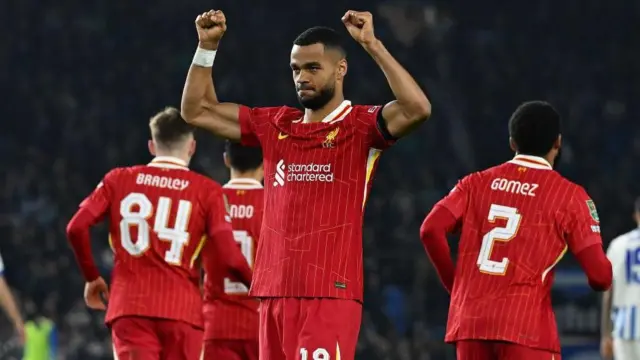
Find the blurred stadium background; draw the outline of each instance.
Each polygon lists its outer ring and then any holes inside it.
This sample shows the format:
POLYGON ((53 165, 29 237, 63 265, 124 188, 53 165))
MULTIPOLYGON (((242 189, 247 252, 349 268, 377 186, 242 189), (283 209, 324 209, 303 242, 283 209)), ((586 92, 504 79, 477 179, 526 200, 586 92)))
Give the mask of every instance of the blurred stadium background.
MULTIPOLYGON (((465 174, 506 160, 511 156, 508 146, 506 120, 520 101, 543 98, 554 104, 564 116, 564 152, 559 171, 586 187, 598 205, 605 242, 634 226, 631 217, 633 199, 639 194, 640 129, 638 125, 640 77, 640 3, 628 0, 502 1, 483 2, 463 0, 409 1, 405 0, 301 1, 154 1, 69 0, 45 2, 11 0, 3 3, 0 19, 3 28, 0 85, 2 91, 0 146, 2 153, 0 183, 0 250, 7 265, 7 276, 24 308, 35 308, 55 321, 60 333, 60 359, 111 359, 111 343, 100 314, 86 310, 82 300, 83 284, 64 236, 64 227, 79 202, 111 167, 147 162, 147 118, 166 105, 179 106, 181 90, 197 41, 192 22, 197 14, 212 7, 225 10, 229 25, 213 70, 220 99, 255 105, 297 104, 287 63, 292 39, 312 24, 342 28, 340 17, 348 7, 373 11, 377 35, 427 90, 435 111, 431 121, 384 155, 366 212, 365 231, 366 282, 365 313, 360 339, 358 360, 406 360, 451 359, 453 350, 442 343, 448 300, 417 238, 419 226, 429 208, 465 174)), ((588 291, 572 257, 568 255, 558 268, 554 297, 567 360, 598 359, 598 297, 588 291)), ((357 103, 383 103, 391 98, 384 77, 364 51, 353 42, 349 48, 348 98, 357 103)), ((228 177, 221 160, 221 141, 201 132, 195 167, 222 182, 228 177)), ((112 265, 104 228, 94 234, 94 250, 105 274, 112 265)), ((0 359, 12 359, 6 345, 12 334, 10 324, 4 320, 0 323, 0 359)))

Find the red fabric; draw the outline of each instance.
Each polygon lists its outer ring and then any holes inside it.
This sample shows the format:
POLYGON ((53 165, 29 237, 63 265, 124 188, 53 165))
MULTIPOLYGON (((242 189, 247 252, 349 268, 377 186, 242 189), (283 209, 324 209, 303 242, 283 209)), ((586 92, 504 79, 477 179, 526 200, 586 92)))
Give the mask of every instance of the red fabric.
POLYGON ((111 327, 114 350, 119 360, 186 360, 201 359, 203 331, 190 324, 179 321, 140 317, 121 317, 113 322, 111 327))
POLYGON ((202 250, 207 260, 214 257, 208 252, 218 252, 217 258, 228 261, 227 266, 236 270, 245 282, 250 282, 250 270, 234 242, 229 218, 226 212, 221 186, 208 178, 173 164, 154 163, 149 166, 137 166, 112 170, 90 196, 82 202, 81 207, 88 210, 97 218, 109 218, 110 239, 114 253, 114 265, 110 287, 110 297, 106 317, 107 325, 123 316, 142 316, 183 321, 199 327, 203 327, 202 302, 200 286, 202 250))
POLYGON ((585 248, 576 254, 575 255, 580 265, 588 278, 589 284, 594 291, 605 291, 611 288, 612 284, 612 265, 602 247, 600 244, 595 244, 585 248))
POLYGON ((362 305, 354 300, 335 299, 268 298, 262 300, 260 304, 260 357, 268 360, 313 359, 355 359, 356 348, 362 316, 362 305), (302 356, 302 352, 307 353, 306 357, 302 356))
POLYGON ((254 277, 250 295, 258 297, 323 297, 362 300, 363 288, 362 232, 363 206, 369 193, 380 152, 394 142, 384 139, 378 128, 376 119, 381 106, 347 105, 346 101, 323 122, 305 124, 299 123, 303 115, 299 110, 287 107, 275 108, 241 108, 242 142, 246 145, 259 143, 263 147, 265 179, 265 215, 254 268, 254 277))
POLYGON ((468 340, 464 341, 460 341, 456 343, 457 360, 548 360, 561 360, 561 355, 556 352, 532 348, 513 343, 496 341, 491 341, 468 340))
POLYGON ((92 212, 81 207, 75 214, 68 224, 66 231, 68 240, 74 252, 76 260, 86 281, 90 282, 97 279, 100 275, 99 271, 96 265, 92 252, 90 238, 90 227, 97 223, 99 220, 92 212))
POLYGON ((441 206, 436 206, 425 219, 420 230, 420 235, 423 245, 441 280, 446 290, 451 293, 453 286, 455 269, 446 235, 454 229, 457 223, 457 220, 450 211, 441 206))
POLYGON ((461 231, 446 336, 446 342, 475 339, 500 340, 559 353, 560 346, 550 295, 554 274, 553 268, 568 248, 574 255, 593 245, 601 246, 600 229, 594 205, 583 188, 567 180, 547 166, 543 170, 540 165, 531 166, 515 160, 466 177, 435 207, 447 208, 456 219, 461 231))
MULTIPOLYGON (((248 296, 248 287, 239 282, 237 278, 223 267, 215 265, 207 274, 204 291, 205 339, 245 339, 257 341, 258 335, 259 319, 257 310, 259 304, 257 300, 248 296)), ((262 222, 264 201, 264 189, 256 182, 243 184, 238 181, 225 185, 224 192, 229 202, 235 241, 251 267, 253 265, 262 222)))
POLYGON ((257 340, 230 340, 205 340, 204 345, 204 352, 202 360, 259 360, 259 345, 257 340))

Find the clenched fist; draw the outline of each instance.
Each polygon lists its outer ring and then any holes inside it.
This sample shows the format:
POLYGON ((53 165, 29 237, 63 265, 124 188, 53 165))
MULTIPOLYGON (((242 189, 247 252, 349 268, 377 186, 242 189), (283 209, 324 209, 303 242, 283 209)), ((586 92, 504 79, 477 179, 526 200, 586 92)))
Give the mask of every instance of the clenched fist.
POLYGON ((223 12, 219 10, 212 10, 205 12, 198 16, 195 21, 196 26, 200 43, 205 44, 213 50, 217 49, 219 42, 227 29, 225 16, 223 12))
POLYGON ((357 42, 366 47, 376 42, 377 40, 374 33, 373 20, 371 12, 361 12, 350 10, 345 13, 342 20, 350 34, 357 42))

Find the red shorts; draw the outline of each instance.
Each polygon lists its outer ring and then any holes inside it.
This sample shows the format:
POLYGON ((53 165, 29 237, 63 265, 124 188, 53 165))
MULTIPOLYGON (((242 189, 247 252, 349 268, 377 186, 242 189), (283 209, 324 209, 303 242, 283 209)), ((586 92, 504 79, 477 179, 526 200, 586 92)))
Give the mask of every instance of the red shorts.
POLYGON ((354 300, 323 298, 268 298, 261 301, 260 308, 260 328, 259 332, 260 354, 260 360, 302 360, 327 359, 354 360, 362 315, 362 305, 354 300))
POLYGON ((188 360, 199 359, 202 351, 203 331, 190 324, 180 321, 155 318, 127 316, 114 320, 111 325, 112 337, 116 359, 121 360, 188 360))
POLYGON ((561 360, 560 354, 544 350, 536 349, 514 343, 499 341, 477 340, 464 340, 456 342, 457 359, 460 360, 548 360, 561 360))
POLYGON ((230 340, 206 340, 204 343, 204 354, 202 360, 259 360, 258 352, 259 346, 257 340, 230 340))

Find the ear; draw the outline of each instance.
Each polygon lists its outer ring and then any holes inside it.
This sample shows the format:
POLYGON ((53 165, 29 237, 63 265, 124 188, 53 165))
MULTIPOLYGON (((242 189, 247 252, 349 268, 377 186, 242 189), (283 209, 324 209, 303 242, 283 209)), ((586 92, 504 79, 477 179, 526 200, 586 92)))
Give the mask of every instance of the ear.
POLYGON ((338 77, 340 80, 344 78, 346 76, 348 69, 348 65, 346 59, 342 58, 344 59, 339 60, 337 67, 337 71, 338 77))
POLYGON ((195 154, 196 148, 196 141, 195 139, 190 143, 189 150, 189 157, 191 157, 195 154))
POLYGON ((515 153, 517 153, 518 152, 516 144, 513 138, 511 137, 509 137, 509 142, 511 150, 515 153))
POLYGON ((559 134, 555 142, 553 147, 556 149, 560 149, 562 144, 562 136, 559 134))
POLYGON ((148 140, 148 148, 151 155, 156 156, 156 152, 155 145, 153 141, 154 140, 148 140))
POLYGON ((231 167, 229 158, 226 152, 224 152, 223 155, 223 160, 226 167, 230 169, 231 167))

